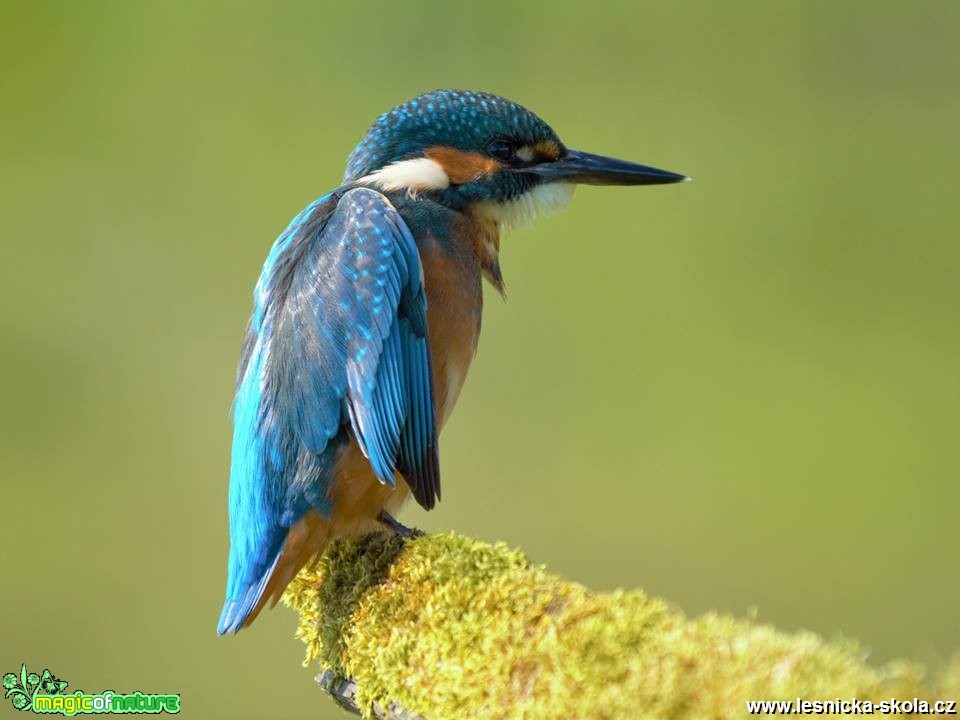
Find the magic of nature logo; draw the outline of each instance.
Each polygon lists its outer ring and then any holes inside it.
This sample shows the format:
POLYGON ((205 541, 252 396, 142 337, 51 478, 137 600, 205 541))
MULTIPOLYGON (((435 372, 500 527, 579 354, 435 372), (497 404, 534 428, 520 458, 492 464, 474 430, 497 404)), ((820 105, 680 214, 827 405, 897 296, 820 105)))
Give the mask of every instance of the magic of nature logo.
POLYGON ((15 709, 42 714, 59 714, 69 716, 96 713, 119 713, 154 714, 164 712, 175 714, 180 712, 180 694, 150 694, 138 692, 123 694, 107 691, 97 694, 89 694, 79 690, 71 694, 64 692, 69 683, 56 677, 46 668, 42 673, 28 672, 26 665, 22 664, 19 674, 11 672, 3 675, 2 682, 5 693, 4 698, 9 699, 15 709))

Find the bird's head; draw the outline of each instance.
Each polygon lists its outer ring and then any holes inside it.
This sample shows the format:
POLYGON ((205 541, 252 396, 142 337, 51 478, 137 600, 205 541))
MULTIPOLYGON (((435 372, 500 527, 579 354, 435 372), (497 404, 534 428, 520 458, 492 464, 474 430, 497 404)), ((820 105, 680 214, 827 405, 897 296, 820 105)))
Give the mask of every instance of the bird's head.
POLYGON ((387 192, 405 191, 412 195, 426 194, 455 209, 482 208, 503 225, 520 225, 543 212, 562 207, 568 201, 576 184, 613 185, 637 185, 675 183, 686 179, 684 175, 567 148, 548 124, 529 110, 505 98, 486 93, 451 90, 438 90, 417 97, 385 113, 372 125, 349 158, 343 183, 371 185, 387 192))

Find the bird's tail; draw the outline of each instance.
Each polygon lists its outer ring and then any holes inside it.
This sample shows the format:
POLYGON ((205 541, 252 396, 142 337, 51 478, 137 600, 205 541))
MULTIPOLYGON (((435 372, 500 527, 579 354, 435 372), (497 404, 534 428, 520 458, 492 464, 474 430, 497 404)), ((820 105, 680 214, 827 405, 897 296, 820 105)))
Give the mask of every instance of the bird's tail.
POLYGON ((272 608, 281 597, 288 584, 307 563, 322 553, 331 538, 331 524, 320 517, 316 511, 310 510, 290 528, 284 541, 272 562, 262 576, 242 589, 237 598, 228 597, 222 609, 218 624, 218 634, 235 633, 251 624, 268 602, 272 608))

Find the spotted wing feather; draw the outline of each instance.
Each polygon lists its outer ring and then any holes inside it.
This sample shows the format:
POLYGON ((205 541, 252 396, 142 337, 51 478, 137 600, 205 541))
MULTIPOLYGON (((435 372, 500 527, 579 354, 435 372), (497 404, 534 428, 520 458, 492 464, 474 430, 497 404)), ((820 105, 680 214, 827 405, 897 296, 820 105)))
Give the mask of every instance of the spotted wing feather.
POLYGON ((383 194, 362 188, 323 197, 301 213, 274 244, 258 283, 253 311, 240 365, 234 412, 234 438, 230 485, 231 546, 226 600, 219 624, 220 633, 236 631, 259 605, 291 526, 312 508, 326 516, 333 511, 327 498, 334 453, 353 434, 380 481, 394 486, 397 472, 402 473, 418 502, 429 510, 439 495, 437 436, 427 337, 426 298, 417 246, 404 221, 383 194))

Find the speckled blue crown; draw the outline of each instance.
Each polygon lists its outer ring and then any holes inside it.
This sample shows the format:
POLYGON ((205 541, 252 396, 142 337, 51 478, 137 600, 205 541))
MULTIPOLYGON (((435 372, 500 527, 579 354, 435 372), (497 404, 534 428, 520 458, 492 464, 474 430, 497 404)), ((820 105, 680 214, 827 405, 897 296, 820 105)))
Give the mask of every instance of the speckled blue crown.
POLYGON ((392 162, 422 155, 424 148, 438 145, 449 146, 466 151, 476 151, 498 136, 512 137, 526 145, 548 140, 561 144, 554 131, 538 116, 514 102, 492 94, 457 90, 437 90, 419 96, 394 108, 381 116, 370 128, 348 158, 344 182, 350 182, 392 162))

